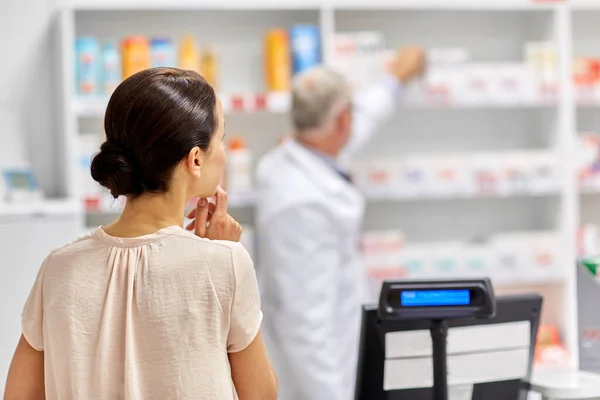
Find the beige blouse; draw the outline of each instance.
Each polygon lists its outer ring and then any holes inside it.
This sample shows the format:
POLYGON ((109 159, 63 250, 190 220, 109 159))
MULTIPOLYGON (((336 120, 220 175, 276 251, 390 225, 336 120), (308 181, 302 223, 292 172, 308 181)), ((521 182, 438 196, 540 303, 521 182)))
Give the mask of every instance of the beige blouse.
POLYGON ((44 262, 24 308, 22 319, 23 334, 32 347, 44 352, 46 399, 162 399, 236 399, 227 352, 238 352, 247 347, 257 335, 262 319, 259 295, 253 263, 245 249, 238 243, 202 239, 175 225, 151 234, 135 238, 119 238, 110 236, 101 228, 82 238, 51 253, 44 262))

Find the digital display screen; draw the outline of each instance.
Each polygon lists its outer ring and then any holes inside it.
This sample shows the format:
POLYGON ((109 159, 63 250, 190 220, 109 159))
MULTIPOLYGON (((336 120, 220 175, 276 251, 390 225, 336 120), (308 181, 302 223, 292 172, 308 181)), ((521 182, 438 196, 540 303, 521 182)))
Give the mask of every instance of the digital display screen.
POLYGON ((401 306, 408 307, 424 307, 447 306, 456 306, 469 305, 471 301, 471 295, 469 290, 417 290, 413 291, 401 291, 401 306))

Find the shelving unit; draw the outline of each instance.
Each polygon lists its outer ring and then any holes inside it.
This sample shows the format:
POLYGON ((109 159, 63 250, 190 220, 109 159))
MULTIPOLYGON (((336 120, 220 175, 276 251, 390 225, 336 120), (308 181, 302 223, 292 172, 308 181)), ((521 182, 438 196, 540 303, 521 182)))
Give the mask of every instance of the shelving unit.
MULTIPOLYGON (((490 235, 523 231, 556 231, 561 237, 564 273, 557 275, 497 279, 496 284, 500 293, 538 291, 547 296, 545 321, 559 324, 574 364, 576 360, 577 340, 574 263, 581 205, 576 180, 576 133, 581 121, 571 77, 573 42, 577 53, 579 26, 572 26, 571 19, 593 19, 582 12, 591 2, 573 1, 572 6, 562 2, 522 0, 376 0, 369 2, 354 0, 331 0, 327 2, 255 1, 250 5, 243 1, 226 0, 204 2, 151 0, 144 2, 79 2, 74 0, 74 5, 61 11, 63 129, 65 138, 66 184, 68 196, 78 198, 77 145, 81 133, 99 133, 107 98, 80 98, 74 95, 73 44, 76 37, 86 35, 117 39, 131 34, 164 35, 177 39, 188 32, 217 49, 221 64, 221 84, 218 89, 226 111, 229 134, 244 137, 256 161, 277 143, 280 137, 292 133, 287 114, 290 103, 289 95, 265 93, 262 70, 262 45, 265 32, 270 27, 287 28, 297 23, 311 23, 321 28, 325 62, 331 62, 333 37, 337 33, 366 30, 382 32, 389 48, 415 43, 431 48, 462 47, 467 49, 476 63, 522 62, 524 43, 531 41, 553 41, 558 61, 557 80, 559 95, 552 101, 499 104, 491 101, 475 104, 404 104, 357 158, 358 163, 378 157, 401 157, 413 154, 435 155, 458 153, 473 155, 500 151, 555 150, 562 172, 555 189, 544 192, 507 195, 458 194, 438 196, 365 193, 368 201, 365 230, 402 229, 409 243, 419 245, 439 241, 471 242, 490 235)), ((235 217, 245 224, 253 224, 254 197, 231 195, 230 204, 235 217)), ((104 223, 116 215, 119 207, 87 213, 88 224, 104 223)), ((590 22, 586 32, 594 32, 594 25, 590 22)))

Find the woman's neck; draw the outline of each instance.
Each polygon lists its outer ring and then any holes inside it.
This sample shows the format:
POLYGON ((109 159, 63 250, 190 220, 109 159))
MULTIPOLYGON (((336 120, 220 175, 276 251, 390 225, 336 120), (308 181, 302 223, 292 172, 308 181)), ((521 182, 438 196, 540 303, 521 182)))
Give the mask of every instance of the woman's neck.
POLYGON ((154 233, 158 230, 172 226, 183 226, 184 219, 185 207, 187 200, 185 194, 167 193, 163 194, 146 194, 134 199, 128 199, 122 212, 117 220, 104 228, 109 235, 119 237, 137 237, 154 233))

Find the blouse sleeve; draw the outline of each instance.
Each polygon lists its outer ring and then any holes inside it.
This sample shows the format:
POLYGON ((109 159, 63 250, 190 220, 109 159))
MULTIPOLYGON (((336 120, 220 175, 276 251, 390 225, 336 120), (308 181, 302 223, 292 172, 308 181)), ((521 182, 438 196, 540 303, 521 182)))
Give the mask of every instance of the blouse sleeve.
POLYGON ((47 263, 47 258, 40 268, 35 281, 23 309, 21 321, 22 325, 22 331, 23 335, 32 348, 38 351, 43 351, 44 347, 43 338, 43 280, 45 268, 47 263))
POLYGON ((230 353, 242 351, 252 342, 258 333, 263 318, 258 285, 253 263, 248 253, 241 244, 236 244, 232 249, 233 272, 234 282, 234 290, 230 313, 230 325, 227 344, 227 349, 230 353))

